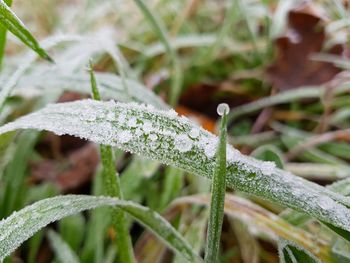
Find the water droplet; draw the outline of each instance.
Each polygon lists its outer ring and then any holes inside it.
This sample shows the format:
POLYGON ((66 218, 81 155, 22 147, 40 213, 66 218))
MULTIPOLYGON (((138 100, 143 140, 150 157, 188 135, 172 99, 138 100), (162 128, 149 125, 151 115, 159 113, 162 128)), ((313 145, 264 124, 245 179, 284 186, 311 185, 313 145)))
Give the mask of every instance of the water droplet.
POLYGON ((224 114, 228 114, 230 109, 228 105, 229 104, 224 103, 220 103, 217 108, 217 111, 218 115, 223 116, 224 114))

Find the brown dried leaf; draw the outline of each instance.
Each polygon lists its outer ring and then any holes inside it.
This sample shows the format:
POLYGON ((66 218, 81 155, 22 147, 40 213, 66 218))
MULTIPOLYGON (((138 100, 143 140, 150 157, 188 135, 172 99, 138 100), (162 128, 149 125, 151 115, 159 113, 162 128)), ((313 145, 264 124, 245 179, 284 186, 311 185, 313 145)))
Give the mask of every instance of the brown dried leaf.
MULTIPOLYGON (((324 24, 326 20, 320 11, 311 3, 304 4, 295 9, 291 10, 288 15, 288 26, 286 35, 281 37, 276 40, 276 44, 278 56, 276 60, 267 70, 267 76, 274 86, 280 90, 285 90, 307 85, 319 85, 330 80, 342 70, 336 67, 332 63, 312 60, 311 56, 322 51, 326 37, 324 24)), ((333 55, 346 56, 347 51, 343 45, 335 45, 326 52, 333 55)))

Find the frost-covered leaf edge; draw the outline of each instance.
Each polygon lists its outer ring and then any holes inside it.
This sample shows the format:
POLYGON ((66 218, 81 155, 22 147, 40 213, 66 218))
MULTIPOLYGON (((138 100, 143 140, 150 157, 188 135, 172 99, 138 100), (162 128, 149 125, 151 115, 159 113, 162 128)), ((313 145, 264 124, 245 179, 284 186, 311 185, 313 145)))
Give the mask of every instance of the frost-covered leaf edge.
MULTIPOLYGON (((81 137, 102 144, 116 146, 126 151, 139 154, 148 158, 157 160, 165 164, 173 165, 195 174, 211 178, 215 168, 215 153, 218 140, 216 136, 197 126, 184 117, 179 117, 174 110, 164 111, 158 110, 151 106, 141 105, 134 103, 99 102, 90 100, 82 100, 73 102, 49 105, 40 111, 32 113, 0 128, 0 134, 19 129, 29 129, 48 130, 59 135, 68 134, 81 137)), ((275 167, 274 163, 258 161, 243 155, 228 144, 227 151, 227 186, 242 191, 259 196, 266 199, 308 214, 320 220, 350 231, 350 210, 343 204, 350 205, 349 198, 337 194, 323 187, 298 177, 275 167)))
POLYGON ((163 218, 159 214, 148 208, 142 206, 130 201, 125 201, 110 197, 98 196, 76 195, 65 195, 44 199, 15 212, 5 219, 0 222, 0 262, 18 247, 26 240, 39 230, 47 225, 64 217, 84 211, 102 206, 111 206, 118 207, 134 217, 143 225, 159 237, 172 249, 177 252, 191 262, 200 262, 200 258, 195 253, 182 236, 163 218))
POLYGON ((294 263, 303 262, 305 263, 310 262, 311 259, 313 263, 321 263, 321 261, 308 251, 292 242, 284 239, 279 239, 278 244, 278 252, 280 259, 280 263, 286 263, 290 262, 294 263), (303 260, 303 261, 297 261, 296 256, 303 257, 303 260), (289 257, 290 260, 287 260, 284 252, 286 252, 289 257), (292 247, 294 250, 293 252, 291 249, 292 247))

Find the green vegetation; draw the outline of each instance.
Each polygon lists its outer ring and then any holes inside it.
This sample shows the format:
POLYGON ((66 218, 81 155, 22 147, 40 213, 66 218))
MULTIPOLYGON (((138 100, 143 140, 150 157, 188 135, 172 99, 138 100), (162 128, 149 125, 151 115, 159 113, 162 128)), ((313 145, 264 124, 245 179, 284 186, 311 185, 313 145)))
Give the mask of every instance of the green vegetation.
POLYGON ((350 125, 348 41, 349 6, 339 1, 318 1, 302 4, 296 1, 197 1, 156 1, 81 0, 73 1, 46 0, 0 1, 0 262, 72 262, 93 263, 104 262, 141 263, 172 262, 233 262, 256 263, 319 262, 334 263, 350 261, 350 157, 350 125))

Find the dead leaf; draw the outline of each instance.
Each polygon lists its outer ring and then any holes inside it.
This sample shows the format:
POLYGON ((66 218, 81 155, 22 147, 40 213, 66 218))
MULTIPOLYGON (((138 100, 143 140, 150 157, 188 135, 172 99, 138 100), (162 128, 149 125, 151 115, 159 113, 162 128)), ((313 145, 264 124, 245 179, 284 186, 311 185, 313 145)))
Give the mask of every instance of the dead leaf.
POLYGON ((74 151, 69 154, 67 159, 61 160, 46 160, 37 164, 32 166, 32 172, 31 181, 35 182, 42 181, 51 181, 56 185, 64 192, 75 189, 82 186, 90 181, 99 162, 99 156, 96 147, 93 143, 86 143, 84 146, 74 151))
MULTIPOLYGON (((286 34, 276 40, 277 57, 275 61, 267 70, 267 79, 279 90, 285 90, 307 85, 319 85, 330 80, 342 70, 336 67, 332 63, 312 60, 311 56, 316 53, 323 52, 323 48, 326 40, 325 27, 326 18, 313 3, 307 2, 289 12, 288 17, 288 25, 286 34)), ((341 56, 347 56, 347 51, 345 46, 339 44, 330 48, 326 53, 341 56)))

